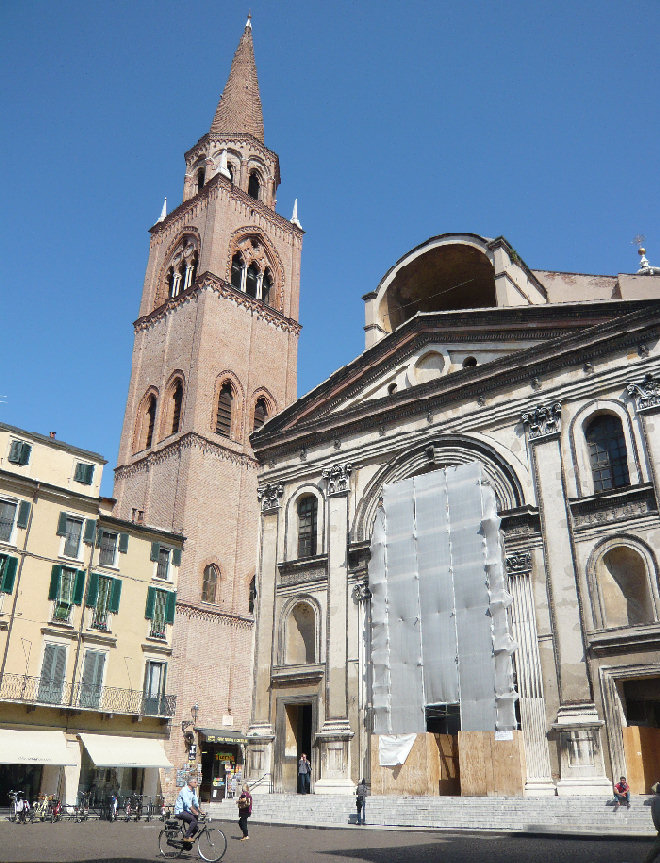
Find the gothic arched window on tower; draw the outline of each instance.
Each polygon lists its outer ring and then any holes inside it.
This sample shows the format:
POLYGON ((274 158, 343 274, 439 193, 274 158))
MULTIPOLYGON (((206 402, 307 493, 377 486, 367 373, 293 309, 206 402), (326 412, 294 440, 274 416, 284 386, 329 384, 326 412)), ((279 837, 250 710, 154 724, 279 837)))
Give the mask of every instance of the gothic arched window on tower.
POLYGON ((183 385, 180 379, 176 383, 172 397, 173 404, 172 407, 172 420, 171 433, 173 434, 179 431, 182 405, 183 399, 183 385))
POLYGON ((202 601, 212 603, 216 602, 216 596, 217 588, 220 576, 220 571, 218 566, 214 564, 210 564, 204 568, 203 575, 202 590, 201 597, 202 601))
POLYGON ((193 285, 197 277, 199 261, 199 240, 197 236, 187 234, 180 239, 174 250, 169 256, 162 284, 157 291, 155 301, 155 307, 157 307, 168 299, 174 299, 193 285))
POLYGON ((205 167, 199 167, 197 171, 197 191, 200 192, 205 184, 205 167))
POLYGON ((622 423, 618 416, 611 414, 600 414, 587 425, 585 435, 589 450, 594 487, 594 493, 629 485, 629 477, 626 446, 622 423))
POLYGON ((248 193, 254 200, 259 200, 260 198, 261 185, 259 175, 256 171, 252 170, 249 175, 248 186, 248 193))
POLYGON ((297 505, 298 525, 298 558, 310 557, 316 555, 317 535, 317 498, 313 495, 307 495, 300 498, 297 505))
POLYGON ((227 381, 222 385, 219 396, 216 417, 216 425, 215 429, 216 433, 227 437, 231 437, 232 416, 232 408, 233 396, 231 384, 227 381))
POLYGON ((250 614, 254 614, 255 610, 257 592, 256 589, 256 576, 253 576, 251 580, 249 585, 248 600, 248 610, 250 614))
POLYGON ((146 432, 144 448, 148 449, 152 446, 157 404, 156 396, 152 393, 149 397, 146 410, 146 432))
POLYGON ((241 291, 243 287, 243 275, 245 267, 243 259, 240 253, 237 252, 232 258, 231 269, 231 285, 241 291))
POLYGON ((260 273, 259 269, 255 263, 251 263, 247 269, 246 278, 246 287, 245 289, 248 296, 257 299, 258 284, 260 273))
POLYGON ((268 417, 268 408, 266 400, 263 396, 257 399, 254 410, 253 423, 253 430, 256 431, 262 427, 268 417))
POLYGON ((262 300, 265 304, 270 305, 271 303, 271 291, 273 283, 272 275, 270 269, 266 268, 264 274, 262 284, 262 300))

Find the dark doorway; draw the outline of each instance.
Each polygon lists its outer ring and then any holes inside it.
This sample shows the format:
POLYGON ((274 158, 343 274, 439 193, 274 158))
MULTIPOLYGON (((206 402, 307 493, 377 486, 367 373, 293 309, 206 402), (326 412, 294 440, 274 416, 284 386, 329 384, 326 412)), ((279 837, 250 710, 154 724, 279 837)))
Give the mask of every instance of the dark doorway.
POLYGON ((19 765, 1 764, 0 769, 0 800, 3 806, 9 805, 8 790, 22 790, 31 804, 35 800, 40 789, 42 770, 42 765, 19 765))
POLYGON ((294 794, 297 790, 297 777, 298 761, 304 751, 312 765, 311 781, 313 785, 315 777, 315 761, 312 750, 314 717, 313 704, 309 702, 290 702, 282 705, 278 727, 278 767, 279 779, 278 784, 281 791, 294 794))

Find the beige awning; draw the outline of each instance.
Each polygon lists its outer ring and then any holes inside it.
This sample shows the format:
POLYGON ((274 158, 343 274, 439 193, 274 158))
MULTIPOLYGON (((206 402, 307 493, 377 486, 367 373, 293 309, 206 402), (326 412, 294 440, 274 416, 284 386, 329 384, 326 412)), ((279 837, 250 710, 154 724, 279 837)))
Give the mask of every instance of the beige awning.
POLYGON ((48 731, 0 729, 0 764, 35 764, 58 765, 77 765, 76 751, 72 752, 67 748, 65 732, 53 730, 48 731))
POLYGON ((93 763, 98 767, 149 767, 168 768, 172 766, 165 753, 162 741, 151 738, 140 738, 124 736, 116 736, 88 733, 80 733, 80 737, 93 763))

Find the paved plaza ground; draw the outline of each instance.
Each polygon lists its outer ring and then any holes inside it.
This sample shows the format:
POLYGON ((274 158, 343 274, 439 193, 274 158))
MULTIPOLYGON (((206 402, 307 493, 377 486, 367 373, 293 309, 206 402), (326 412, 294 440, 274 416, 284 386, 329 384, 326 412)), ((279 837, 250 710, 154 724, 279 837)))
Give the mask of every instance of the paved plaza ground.
MULTIPOLYGON (((435 860, 444 863, 581 863, 641 863, 653 839, 585 839, 524 836, 508 834, 472 834, 426 830, 349 827, 342 829, 328 829, 250 824, 250 840, 241 844, 239 827, 232 822, 216 821, 228 837, 228 847, 222 863, 353 863, 358 860, 367 863, 428 863, 435 860)), ((158 835, 163 825, 159 822, 143 823, 101 822, 18 825, 3 821, 0 825, 0 863, 53 863, 63 861, 70 863, 97 863, 101 861, 120 861, 124 863, 144 863, 162 859, 158 852, 158 835)), ((198 856, 186 853, 181 860, 198 860, 198 856)))

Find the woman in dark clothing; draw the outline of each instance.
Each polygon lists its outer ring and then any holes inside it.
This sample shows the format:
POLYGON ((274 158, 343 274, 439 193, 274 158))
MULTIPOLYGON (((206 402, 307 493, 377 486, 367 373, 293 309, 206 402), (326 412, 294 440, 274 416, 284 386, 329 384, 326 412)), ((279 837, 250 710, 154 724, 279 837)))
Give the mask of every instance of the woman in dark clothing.
POLYGON ((242 786, 242 792, 238 800, 239 821, 238 822, 243 835, 240 841, 244 841, 248 839, 248 818, 252 812, 252 798, 249 791, 249 786, 247 783, 242 786))

